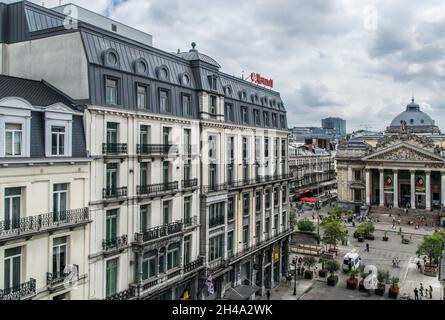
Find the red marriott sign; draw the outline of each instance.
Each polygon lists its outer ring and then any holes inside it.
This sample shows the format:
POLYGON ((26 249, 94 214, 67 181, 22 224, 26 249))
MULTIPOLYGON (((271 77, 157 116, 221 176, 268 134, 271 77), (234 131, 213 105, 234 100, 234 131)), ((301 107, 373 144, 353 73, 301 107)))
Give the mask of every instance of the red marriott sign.
POLYGON ((264 85, 273 88, 273 80, 271 79, 267 79, 263 77, 259 74, 255 73, 251 73, 251 81, 257 84, 262 85, 264 85))

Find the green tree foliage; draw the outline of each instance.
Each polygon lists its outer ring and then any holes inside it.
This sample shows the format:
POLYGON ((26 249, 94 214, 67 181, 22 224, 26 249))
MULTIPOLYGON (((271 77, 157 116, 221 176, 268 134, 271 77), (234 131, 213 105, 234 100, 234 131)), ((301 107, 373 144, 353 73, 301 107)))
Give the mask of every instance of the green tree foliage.
POLYGON ((343 225, 342 221, 337 219, 333 217, 328 218, 324 219, 320 226, 321 226, 324 231, 322 239, 325 244, 329 246, 330 250, 333 246, 335 249, 338 243, 347 239, 347 230, 343 225))
POLYGON ((340 268, 340 263, 338 261, 334 260, 330 260, 326 261, 326 268, 329 272, 331 276, 334 276, 336 271, 337 272, 340 268))
POLYGON ((374 224, 371 222, 367 222, 369 223, 364 223, 358 226, 356 230, 357 232, 358 233, 362 235, 368 235, 372 234, 375 230, 374 224))
POLYGON ((303 262, 308 268, 308 270, 311 270, 312 266, 314 266, 316 262, 316 258, 312 256, 307 256, 303 258, 303 262))
POLYGON ((293 207, 290 211, 290 220, 291 226, 296 226, 297 224, 297 215, 295 207, 294 209, 293 207))
POLYGON ((428 257, 430 265, 434 260, 438 261, 442 251, 442 245, 445 241, 445 237, 443 232, 437 232, 432 235, 428 236, 427 235, 424 239, 419 245, 417 249, 416 254, 421 255, 425 255, 428 257))
POLYGON ((341 219, 343 211, 343 209, 338 207, 334 208, 332 208, 329 212, 330 217, 335 217, 333 218, 341 219))
POLYGON ((298 229, 299 231, 308 232, 313 232, 316 228, 314 223, 306 218, 301 220, 297 222, 298 229))
POLYGON ((377 276, 378 282, 382 284, 385 284, 388 280, 390 278, 390 274, 388 270, 384 269, 378 269, 377 276))

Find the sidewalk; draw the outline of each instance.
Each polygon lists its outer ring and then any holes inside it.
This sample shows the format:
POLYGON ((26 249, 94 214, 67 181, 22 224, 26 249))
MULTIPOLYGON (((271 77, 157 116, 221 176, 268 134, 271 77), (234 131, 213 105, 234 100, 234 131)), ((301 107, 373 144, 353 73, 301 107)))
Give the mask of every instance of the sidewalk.
MULTIPOLYGON (((297 278, 297 286, 296 295, 297 296, 293 295, 294 289, 294 280, 291 281, 293 282, 289 285, 286 281, 282 281, 279 285, 271 290, 271 295, 270 300, 298 300, 306 293, 311 290, 313 285, 316 280, 311 280, 301 279, 297 278)), ((267 300, 267 296, 265 295, 257 300, 267 300)))
POLYGON ((406 226, 398 226, 397 224, 395 229, 392 229, 392 224, 374 223, 375 229, 377 231, 384 231, 398 233, 400 228, 401 227, 402 229, 402 233, 405 234, 422 235, 420 236, 430 235, 437 229, 433 227, 422 227, 418 229, 415 229, 415 227, 406 226))

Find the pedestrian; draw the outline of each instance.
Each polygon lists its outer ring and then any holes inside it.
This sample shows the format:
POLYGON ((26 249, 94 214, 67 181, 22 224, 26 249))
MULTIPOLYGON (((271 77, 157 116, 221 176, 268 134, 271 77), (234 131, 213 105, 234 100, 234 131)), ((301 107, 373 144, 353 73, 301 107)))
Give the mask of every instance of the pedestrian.
POLYGON ((305 270, 304 265, 301 269, 301 275, 303 278, 305 270))
POLYGON ((301 266, 299 265, 298 264, 297 271, 298 276, 302 275, 301 274, 301 266))
POLYGON ((430 298, 431 299, 434 297, 432 295, 433 289, 431 285, 429 285, 429 290, 430 288, 429 292, 430 298))
POLYGON ((428 299, 429 297, 429 290, 427 287, 425 290, 425 299, 428 299))
POLYGON ((270 300, 270 296, 271 296, 270 290, 267 290, 266 296, 267 294, 267 300, 270 300))
POLYGON ((419 291, 420 293, 420 297, 423 297, 424 295, 424 288, 422 283, 420 283, 420 287, 419 291))
POLYGON ((427 260, 426 256, 423 257, 424 265, 426 265, 427 260))
POLYGON ((402 224, 401 223, 401 220, 399 218, 397 221, 398 225, 402 224))
POLYGON ((366 243, 366 251, 369 252, 369 243, 366 243))
POLYGON ((418 295, 419 292, 417 288, 417 286, 414 290, 414 292, 415 300, 419 300, 419 293, 418 295))
POLYGON ((417 262, 417 266, 420 273, 421 271, 421 264, 419 260, 417 262))
POLYGON ((399 230, 399 234, 402 234, 402 228, 400 226, 399 230))

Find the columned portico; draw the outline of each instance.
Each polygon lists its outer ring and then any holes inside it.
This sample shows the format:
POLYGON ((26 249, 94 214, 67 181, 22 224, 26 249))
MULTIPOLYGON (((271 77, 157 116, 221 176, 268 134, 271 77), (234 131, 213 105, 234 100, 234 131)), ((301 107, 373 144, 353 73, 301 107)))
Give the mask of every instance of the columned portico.
POLYGON ((399 196, 398 185, 398 170, 393 170, 394 186, 393 193, 393 206, 394 208, 398 208, 399 207, 398 200, 399 196))
POLYGON ((380 197, 379 195, 380 202, 380 206, 382 206, 382 208, 385 204, 384 200, 384 169, 382 168, 383 169, 379 169, 379 174, 380 172, 379 179, 379 189, 380 197))
POLYGON ((415 183, 415 170, 410 170, 410 176, 411 194, 411 203, 410 207, 413 209, 416 209, 415 192, 416 194, 415 183))
POLYGON ((366 195, 366 205, 371 205, 371 185, 370 170, 366 170, 365 173, 365 183, 366 187, 365 191, 366 195))

